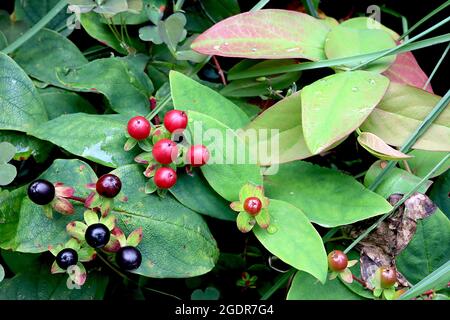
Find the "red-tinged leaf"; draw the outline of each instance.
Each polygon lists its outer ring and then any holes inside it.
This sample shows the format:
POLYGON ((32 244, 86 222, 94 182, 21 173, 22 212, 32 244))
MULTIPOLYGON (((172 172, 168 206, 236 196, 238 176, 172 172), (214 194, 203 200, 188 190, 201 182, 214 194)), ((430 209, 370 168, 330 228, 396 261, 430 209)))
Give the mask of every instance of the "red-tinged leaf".
POLYGON ((66 229, 68 233, 71 237, 75 238, 81 241, 84 241, 85 237, 85 234, 87 227, 84 223, 77 221, 73 221, 68 224, 67 223, 66 229))
POLYGON ((64 198, 58 197, 52 202, 52 206, 54 210, 64 215, 71 215, 75 213, 74 207, 70 201, 64 198))
MULTIPOLYGON (((417 87, 422 89, 427 81, 428 77, 423 70, 422 70, 414 56, 411 52, 404 52, 406 53, 399 54, 393 64, 383 74, 391 80, 391 81, 403 84, 407 84, 412 86, 417 87)), ((433 93, 433 89, 429 83, 426 88, 427 92, 433 93)))
POLYGON ((61 268, 57 265, 56 261, 54 261, 51 267, 51 273, 54 274, 60 273, 64 273, 67 271, 61 268))
POLYGON ((69 186, 64 186, 64 184, 62 183, 56 183, 55 186, 55 192, 56 196, 61 197, 68 198, 66 197, 71 197, 74 195, 75 191, 75 189, 69 186))
POLYGON ((403 153, 393 148, 384 142, 381 138, 369 132, 363 132, 358 136, 357 140, 361 146, 365 148, 369 152, 373 155, 381 159, 386 160, 391 160, 408 159, 413 157, 403 153))
POLYGON ((315 61, 325 59, 324 46, 326 36, 330 29, 328 25, 306 14, 287 10, 269 9, 253 12, 246 12, 221 21, 200 35, 192 44, 192 49, 203 54, 258 59, 264 58, 269 59, 298 58, 304 58, 315 61))
POLYGON ((125 236, 123 232, 120 228, 116 227, 111 231, 111 235, 120 243, 120 246, 126 246, 127 241, 125 236))
POLYGON ((143 231, 142 227, 139 228, 130 233, 127 239, 127 245, 130 246, 137 247, 142 240, 143 236, 143 231))

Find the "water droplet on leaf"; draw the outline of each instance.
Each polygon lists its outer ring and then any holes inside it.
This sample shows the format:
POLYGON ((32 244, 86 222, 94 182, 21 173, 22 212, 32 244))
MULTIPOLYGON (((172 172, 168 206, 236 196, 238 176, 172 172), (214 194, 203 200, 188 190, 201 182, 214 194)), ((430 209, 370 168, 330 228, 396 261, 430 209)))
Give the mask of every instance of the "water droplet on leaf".
POLYGON ((267 231, 268 233, 273 234, 277 232, 278 230, 278 228, 276 226, 272 225, 270 225, 267 229, 267 231))
POLYGON ((359 89, 357 87, 353 87, 352 90, 352 92, 357 92, 359 89))

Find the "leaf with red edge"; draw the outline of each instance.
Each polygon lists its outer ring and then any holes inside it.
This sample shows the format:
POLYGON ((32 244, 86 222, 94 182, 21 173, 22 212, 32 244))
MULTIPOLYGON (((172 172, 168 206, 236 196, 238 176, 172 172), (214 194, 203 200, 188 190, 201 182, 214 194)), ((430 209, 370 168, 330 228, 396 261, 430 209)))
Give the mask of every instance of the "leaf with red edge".
MULTIPOLYGON (((411 52, 404 52, 406 53, 399 54, 394 62, 383 74, 387 77, 392 81, 397 83, 406 84, 417 87, 422 89, 427 81, 428 77, 423 70, 422 70, 414 56, 411 52)), ((433 93, 433 89, 429 83, 426 88, 427 92, 433 93)))
POLYGON ((248 12, 233 16, 218 23, 199 36, 192 44, 192 49, 203 54, 212 55, 258 59, 264 58, 269 59, 298 58, 303 58, 315 61, 325 59, 324 46, 326 37, 330 29, 328 25, 317 19, 303 13, 286 10, 267 9, 254 12, 248 12))
POLYGON ((135 230, 130 233, 127 239, 127 245, 130 246, 137 247, 142 240, 143 236, 143 230, 141 226, 140 228, 139 228, 135 230))

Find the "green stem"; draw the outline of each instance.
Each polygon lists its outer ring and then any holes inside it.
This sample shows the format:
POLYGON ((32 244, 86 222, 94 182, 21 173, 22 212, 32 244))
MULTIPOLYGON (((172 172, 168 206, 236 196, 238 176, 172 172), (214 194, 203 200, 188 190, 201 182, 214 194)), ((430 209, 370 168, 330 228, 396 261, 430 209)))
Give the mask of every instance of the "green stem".
POLYGON ((319 18, 318 12, 317 11, 313 3, 312 4, 312 0, 305 0, 306 6, 307 7, 310 14, 311 15, 316 18, 319 18))
POLYGON ((250 12, 254 12, 259 10, 261 9, 268 4, 270 0, 260 0, 250 11, 250 12))
POLYGON ((450 0, 449 0, 428 14, 414 25, 406 32, 401 36, 399 40, 401 40, 407 37, 410 33, 416 29, 425 22, 427 21, 436 14, 450 5, 450 0))
POLYGON ((339 232, 339 227, 337 227, 330 229, 322 238, 322 240, 324 243, 328 241, 337 233, 338 230, 339 232))
POLYGON ((356 239, 344 250, 346 254, 352 249, 363 239, 372 231, 379 226, 379 224, 383 221, 390 215, 394 212, 407 200, 436 172, 440 169, 441 166, 445 164, 445 163, 450 157, 450 153, 440 161, 422 180, 396 203, 391 210, 382 216, 377 222, 372 225, 356 239))
POLYGON ((175 5, 174 6, 174 12, 180 11, 182 8, 184 4, 185 0, 177 0, 175 5))
POLYGON ((261 298, 261 300, 267 300, 279 289, 287 283, 290 278, 294 275, 296 271, 295 269, 292 269, 287 272, 281 275, 280 275, 278 279, 272 287, 267 290, 261 298))
MULTIPOLYGON (((450 89, 446 94, 438 103, 433 109, 427 116, 419 126, 411 135, 400 149, 399 148, 400 152, 407 153, 420 137, 426 132, 433 122, 441 113, 446 108, 450 101, 450 89)), ((397 161, 389 161, 387 165, 383 170, 376 178, 374 182, 368 188, 373 191, 380 185, 383 179, 394 167, 397 161)))
POLYGON ((427 86, 430 84, 431 80, 434 76, 437 71, 444 60, 450 48, 450 43, 449 43, 443 53, 429 77, 422 89, 425 90, 426 90, 427 86))
POLYGON ((9 54, 17 49, 36 34, 39 31, 47 25, 59 12, 65 8, 67 4, 65 0, 60 0, 44 17, 31 28, 20 37, 11 44, 2 50, 0 51, 5 54, 9 54))
POLYGON ((450 17, 447 17, 447 18, 441 21, 433 26, 429 28, 417 35, 397 46, 393 48, 388 50, 385 52, 365 61, 362 63, 350 69, 351 71, 354 70, 358 69, 386 56, 405 46, 410 43, 415 41, 419 39, 450 21, 450 17))

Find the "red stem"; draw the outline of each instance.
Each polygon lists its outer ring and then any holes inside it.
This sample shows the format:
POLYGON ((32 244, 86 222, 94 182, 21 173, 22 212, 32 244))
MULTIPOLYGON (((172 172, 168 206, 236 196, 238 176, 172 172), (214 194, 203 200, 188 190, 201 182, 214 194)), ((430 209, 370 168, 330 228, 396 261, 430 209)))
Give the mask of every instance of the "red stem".
POLYGON ((218 73, 221 79, 223 84, 226 85, 227 85, 227 81, 226 81, 224 73, 216 57, 217 56, 212 56, 212 58, 218 73))
POLYGON ((352 274, 352 278, 363 286, 364 288, 369 289, 367 286, 366 282, 363 280, 359 278, 352 274))
POLYGON ((67 199, 76 201, 80 202, 84 204, 86 201, 86 199, 84 198, 79 197, 75 196, 70 196, 72 197, 64 197, 67 199))
MULTIPOLYGON (((155 98, 153 97, 152 97, 149 99, 150 105, 151 112, 152 111, 156 108, 157 102, 155 98)), ((160 123, 160 120, 159 115, 154 115, 156 116, 152 119, 154 124, 157 125, 161 124, 160 123)))

